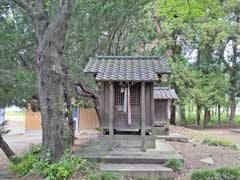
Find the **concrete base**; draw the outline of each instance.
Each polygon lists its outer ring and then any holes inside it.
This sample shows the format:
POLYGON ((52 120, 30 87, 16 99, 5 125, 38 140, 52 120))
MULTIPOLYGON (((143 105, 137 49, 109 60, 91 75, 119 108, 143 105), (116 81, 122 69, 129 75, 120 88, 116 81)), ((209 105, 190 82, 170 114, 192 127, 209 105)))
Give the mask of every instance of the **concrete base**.
POLYGON ((156 148, 146 149, 146 152, 141 151, 139 148, 115 148, 111 151, 108 150, 108 146, 104 147, 100 146, 99 144, 99 140, 94 140, 96 141, 92 141, 85 145, 80 147, 79 151, 76 152, 75 155, 85 159, 91 159, 103 162, 112 163, 136 163, 157 164, 162 164, 166 162, 167 160, 172 159, 179 159, 183 161, 183 157, 174 150, 176 149, 172 148, 169 144, 164 143, 160 140, 156 140, 156 148))
POLYGON ((169 135, 169 129, 165 127, 153 127, 152 130, 152 134, 155 135, 169 135))
POLYGON ((167 141, 171 141, 182 142, 188 142, 189 140, 189 138, 180 134, 175 133, 171 133, 168 135, 156 135, 154 136, 158 139, 163 139, 167 141))
POLYGON ((240 129, 230 129, 235 132, 240 133, 240 129))
POLYGON ((110 171, 115 172, 122 173, 131 177, 136 178, 148 179, 153 178, 157 178, 161 177, 161 179, 171 179, 169 178, 173 177, 173 170, 162 165, 158 164, 119 164, 107 163, 109 164, 104 164, 100 165, 100 170, 105 171, 110 171))
MULTIPOLYGON (((159 139, 155 139, 155 148, 150 148, 146 149, 146 152, 141 151, 140 148, 115 148, 111 151, 108 150, 108 145, 104 146, 100 144, 101 140, 99 139, 97 140, 93 140, 86 144, 80 147, 79 150, 75 154, 75 156, 78 156, 84 159, 96 160, 104 163, 100 169, 105 171, 111 171, 123 173, 133 177, 142 178, 159 178, 166 179, 172 177, 172 173, 171 169, 164 167, 163 163, 165 163, 170 159, 178 159, 183 161, 183 157, 172 148, 169 144, 165 143, 159 139)), ((129 139, 127 137, 126 141, 129 139)), ((132 142, 132 140, 128 143, 132 142)))
MULTIPOLYGON (((142 147, 143 139, 141 136, 137 135, 114 135, 113 138, 113 148, 140 148, 142 147)), ((155 137, 151 136, 145 136, 145 144, 144 144, 146 149, 150 148, 154 148, 156 147, 155 142, 155 137)), ((104 148, 108 146, 108 135, 105 135, 100 138, 100 146, 104 148)))

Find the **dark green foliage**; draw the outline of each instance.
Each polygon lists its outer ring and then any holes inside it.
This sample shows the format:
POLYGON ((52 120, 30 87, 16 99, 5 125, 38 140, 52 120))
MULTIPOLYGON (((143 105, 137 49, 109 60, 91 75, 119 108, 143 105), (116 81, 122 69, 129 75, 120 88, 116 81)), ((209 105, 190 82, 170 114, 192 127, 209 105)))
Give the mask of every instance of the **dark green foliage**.
POLYGON ((183 162, 181 160, 177 159, 172 159, 168 160, 165 164, 166 166, 170 168, 174 171, 181 171, 181 170, 183 167, 183 162))
POLYGON ((194 171, 191 175, 191 180, 220 180, 219 174, 215 171, 213 170, 202 170, 198 171, 194 171))
POLYGON ((34 164, 33 172, 49 180, 53 180, 56 179, 60 180, 62 179, 66 179, 74 174, 75 172, 80 171, 84 172, 87 171, 87 167, 88 165, 86 160, 83 160, 79 158, 74 157, 68 152, 66 152, 63 156, 58 163, 50 163, 48 159, 39 161, 34 164))
POLYGON ((224 167, 226 168, 220 168, 215 171, 219 174, 219 175, 222 180, 233 180, 240 179, 240 167, 234 168, 224 167))
POLYGON ((22 176, 27 175, 30 171, 49 180, 51 180, 58 179, 56 180, 66 179, 71 176, 76 172, 78 171, 83 172, 87 172, 89 166, 87 161, 79 158, 74 157, 68 152, 65 153, 58 163, 49 163, 50 153, 47 153, 48 157, 44 160, 40 160, 39 155, 41 149, 40 146, 32 145, 34 146, 31 146, 30 150, 22 156, 17 156, 13 158, 9 165, 9 169, 16 175, 18 176, 22 176))
POLYGON ((36 94, 36 75, 34 72, 34 61, 33 63, 34 55, 34 51, 36 40, 29 21, 25 14, 21 14, 18 8, 10 1, 3 0, 1 3, 0 14, 1 12, 0 18, 1 22, 0 27, 0 42, 1 40, 0 49, 0 107, 3 108, 7 106, 15 105, 23 107, 32 96, 36 94))
POLYGON ((27 174, 28 174, 29 171, 33 168, 33 164, 38 161, 38 156, 33 154, 28 154, 20 158, 16 158, 16 163, 10 163, 9 167, 11 171, 15 174, 19 176, 23 176, 27 174))
POLYGON ((21 156, 17 156, 13 158, 9 165, 9 169, 15 174, 18 176, 23 176, 29 173, 33 167, 33 164, 39 161, 39 157, 38 157, 40 150, 40 146, 38 145, 33 145, 29 148, 31 149, 23 155, 21 156))
POLYGON ((17 176, 24 176, 31 172, 35 174, 48 180, 65 180, 72 176, 77 172, 80 172, 86 175, 89 180, 120 180, 121 178, 120 174, 109 172, 99 172, 95 171, 97 170, 96 163, 78 158, 79 157, 73 157, 69 151, 65 152, 65 153, 62 157, 58 163, 50 163, 50 154, 48 150, 47 154, 47 158, 44 160, 40 160, 39 155, 41 149, 40 146, 33 145, 27 153, 22 156, 18 156, 14 157, 12 161, 9 165, 9 169, 17 176))
POLYGON ((234 168, 227 167, 223 167, 225 168, 221 168, 210 170, 200 170, 192 172, 191 176, 191 180, 236 180, 240 179, 240 167, 232 167, 234 168))

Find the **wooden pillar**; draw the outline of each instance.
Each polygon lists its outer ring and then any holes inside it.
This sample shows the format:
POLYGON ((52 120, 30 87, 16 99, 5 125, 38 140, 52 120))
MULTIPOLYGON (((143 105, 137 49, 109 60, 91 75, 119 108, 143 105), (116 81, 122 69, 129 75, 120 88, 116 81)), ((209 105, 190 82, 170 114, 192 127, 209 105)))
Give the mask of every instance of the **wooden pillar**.
POLYGON ((171 103, 169 99, 167 101, 166 109, 167 115, 166 124, 166 128, 169 128, 169 122, 171 114, 171 107, 170 109, 171 103))
POLYGON ((155 109, 154 104, 155 103, 154 96, 154 86, 152 82, 151 86, 151 90, 150 88, 151 92, 151 102, 150 100, 151 104, 151 126, 153 127, 155 123, 155 111, 154 107, 155 109))
POLYGON ((99 120, 100 130, 101 128, 101 132, 102 136, 104 134, 103 129, 104 112, 105 106, 104 100, 105 96, 104 89, 105 91, 105 86, 104 82, 97 82, 98 86, 98 92, 99 92, 98 96, 101 98, 99 98, 99 102, 100 108, 99 106, 100 110, 100 117, 97 117, 101 119, 97 119, 99 120))
POLYGON ((109 145, 108 149, 111 150, 113 149, 112 143, 113 135, 113 97, 114 99, 113 95, 114 96, 113 88, 113 84, 114 83, 110 82, 110 92, 109 96, 110 94, 109 101, 109 145))
POLYGON ((141 85, 141 130, 142 142, 142 146, 141 150, 144 151, 146 151, 145 146, 145 135, 146 131, 145 126, 145 82, 142 82, 141 85))

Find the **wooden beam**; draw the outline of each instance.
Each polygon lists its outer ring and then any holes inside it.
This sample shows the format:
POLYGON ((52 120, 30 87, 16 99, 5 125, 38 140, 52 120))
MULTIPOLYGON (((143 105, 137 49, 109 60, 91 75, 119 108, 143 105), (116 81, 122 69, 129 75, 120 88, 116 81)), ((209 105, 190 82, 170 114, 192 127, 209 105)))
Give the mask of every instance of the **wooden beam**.
POLYGON ((145 126, 145 116, 146 118, 145 113, 145 82, 142 82, 141 85, 141 130, 142 142, 142 146, 141 150, 145 152, 146 151, 145 146, 145 135, 146 131, 145 126))
POLYGON ((113 84, 114 83, 110 82, 110 92, 109 96, 110 94, 109 101, 109 148, 107 149, 112 150, 113 148, 112 144, 113 134, 113 100, 114 96, 113 98, 114 94, 113 88, 113 84))

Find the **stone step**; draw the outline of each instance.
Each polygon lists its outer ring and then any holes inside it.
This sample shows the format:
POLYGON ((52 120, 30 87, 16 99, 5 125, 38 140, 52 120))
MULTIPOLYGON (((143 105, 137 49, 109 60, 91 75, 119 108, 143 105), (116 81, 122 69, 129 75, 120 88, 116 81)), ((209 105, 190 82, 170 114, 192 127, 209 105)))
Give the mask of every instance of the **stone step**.
POLYGON ((167 160, 172 159, 179 159, 183 161, 183 157, 179 154, 174 152, 163 152, 147 150, 146 152, 143 152, 139 150, 135 150, 127 149, 124 152, 124 149, 120 149, 122 150, 104 151, 99 150, 101 151, 96 150, 94 151, 88 150, 88 152, 84 151, 86 152, 79 153, 80 157, 84 159, 94 159, 102 162, 113 163, 136 163, 155 164, 162 164, 166 162, 167 160))
POLYGON ((189 140, 189 138, 183 135, 176 133, 171 133, 168 135, 156 135, 155 137, 158 139, 163 139, 167 141, 171 141, 182 142, 188 142, 189 140))
POLYGON ((13 179, 13 178, 11 174, 7 172, 0 172, 0 179, 6 180, 9 179, 13 179))
POLYGON ((104 164, 100 165, 100 170, 105 171, 110 171, 124 174, 134 178, 144 178, 148 179, 153 178, 170 179, 172 178, 174 173, 171 169, 160 164, 130 164, 126 163, 124 164, 106 163, 108 164, 104 164))

